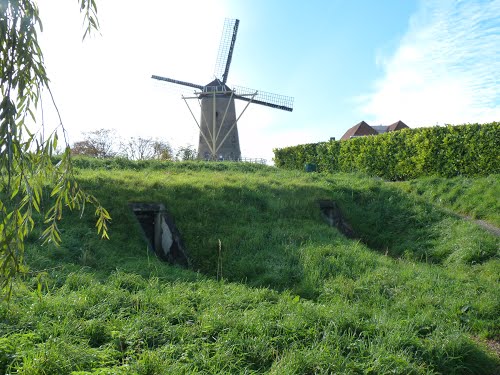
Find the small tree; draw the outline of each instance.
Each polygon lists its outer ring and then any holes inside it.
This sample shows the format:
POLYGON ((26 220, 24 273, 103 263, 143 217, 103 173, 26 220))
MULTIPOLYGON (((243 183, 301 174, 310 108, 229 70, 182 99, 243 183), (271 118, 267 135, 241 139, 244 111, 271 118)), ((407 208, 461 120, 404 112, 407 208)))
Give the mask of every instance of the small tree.
POLYGON ((155 140, 153 143, 154 154, 154 158, 160 160, 173 160, 173 152, 172 148, 168 142, 163 141, 159 140, 155 140))
POLYGON ((116 131, 109 129, 99 129, 83 133, 84 139, 83 141, 75 142, 72 148, 72 155, 82 155, 100 158, 107 158, 116 156, 118 154, 114 149, 116 135, 116 131))
POLYGON ((183 160, 181 161, 191 160, 195 160, 197 157, 197 152, 196 148, 192 145, 188 144, 188 145, 181 147, 177 150, 176 157, 177 160, 183 160))
POLYGON ((97 157, 97 150, 88 141, 84 140, 85 141, 81 141, 75 142, 71 148, 71 154, 73 155, 84 156, 97 157))
POLYGON ((159 140, 157 139, 141 137, 131 137, 127 143, 122 142, 121 147, 122 153, 126 155, 127 158, 135 160, 149 160, 153 159, 162 160, 172 160, 172 149, 168 142, 159 140))

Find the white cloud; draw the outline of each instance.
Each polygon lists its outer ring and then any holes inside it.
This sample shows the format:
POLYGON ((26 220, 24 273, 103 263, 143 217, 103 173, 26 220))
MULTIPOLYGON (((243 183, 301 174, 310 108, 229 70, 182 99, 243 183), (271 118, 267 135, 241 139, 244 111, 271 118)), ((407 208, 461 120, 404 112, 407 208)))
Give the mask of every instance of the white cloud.
POLYGON ((396 51, 392 56, 385 58, 377 55, 377 62, 383 64, 385 72, 384 77, 375 83, 373 92, 360 97, 363 112, 370 117, 371 123, 391 123, 399 119, 411 126, 429 126, 446 123, 488 122, 500 119, 500 0, 486 1, 455 1, 451 0, 432 2, 422 0, 418 11, 410 20, 409 28, 396 51))

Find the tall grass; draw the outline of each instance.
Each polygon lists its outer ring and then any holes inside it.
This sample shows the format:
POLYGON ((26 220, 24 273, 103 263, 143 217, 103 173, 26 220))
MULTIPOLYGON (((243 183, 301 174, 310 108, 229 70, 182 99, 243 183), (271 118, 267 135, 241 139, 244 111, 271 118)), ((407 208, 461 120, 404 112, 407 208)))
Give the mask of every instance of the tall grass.
POLYGON ((491 374, 498 370, 499 360, 472 337, 500 341, 500 260, 497 239, 471 224, 459 220, 385 182, 360 175, 321 175, 277 170, 273 168, 241 164, 191 163, 133 170, 130 166, 108 169, 96 164, 78 170, 79 182, 98 196, 113 215, 110 241, 101 241, 95 236, 91 211, 81 219, 70 212, 62 226, 64 242, 60 248, 41 247, 33 234, 27 260, 34 273, 17 282, 17 294, 9 304, 0 304, 0 373, 59 374, 271 373, 276 374, 336 373, 401 374, 491 374), (189 271, 160 262, 148 251, 139 226, 126 204, 131 201, 163 202, 175 219, 193 263, 189 271), (317 199, 336 199, 360 239, 348 240, 321 219, 317 199), (41 291, 37 292, 39 270, 44 270, 41 291))

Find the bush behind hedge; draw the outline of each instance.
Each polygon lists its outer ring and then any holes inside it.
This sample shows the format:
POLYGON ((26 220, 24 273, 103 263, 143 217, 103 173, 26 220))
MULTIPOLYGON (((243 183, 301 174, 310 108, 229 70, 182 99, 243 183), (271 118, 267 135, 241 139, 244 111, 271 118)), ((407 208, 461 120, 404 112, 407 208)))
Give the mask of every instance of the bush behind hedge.
POLYGON ((315 163, 319 171, 342 172, 359 171, 391 180, 403 180, 432 175, 450 177, 461 175, 466 176, 485 176, 500 172, 500 122, 485 124, 471 124, 452 126, 410 129, 386 133, 379 135, 353 138, 347 141, 333 141, 293 146, 274 150, 276 167, 290 169, 303 169, 305 163, 315 163))

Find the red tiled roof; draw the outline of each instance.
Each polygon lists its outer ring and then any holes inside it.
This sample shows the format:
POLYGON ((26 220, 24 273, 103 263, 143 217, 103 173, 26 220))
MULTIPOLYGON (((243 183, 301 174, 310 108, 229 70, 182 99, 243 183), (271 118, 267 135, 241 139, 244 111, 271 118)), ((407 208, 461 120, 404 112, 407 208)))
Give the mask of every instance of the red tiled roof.
POLYGON ((387 131, 387 132, 392 131, 400 130, 402 129, 409 128, 406 124, 399 120, 399 121, 396 122, 388 126, 387 131))
POLYGON ((361 122, 352 127, 346 131, 346 132, 341 138, 341 140, 347 140, 351 138, 352 137, 359 136, 376 135, 378 134, 376 130, 375 130, 369 125, 364 121, 361 121, 361 122))

